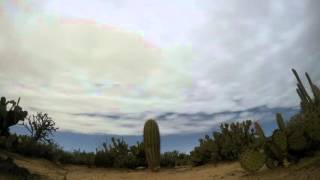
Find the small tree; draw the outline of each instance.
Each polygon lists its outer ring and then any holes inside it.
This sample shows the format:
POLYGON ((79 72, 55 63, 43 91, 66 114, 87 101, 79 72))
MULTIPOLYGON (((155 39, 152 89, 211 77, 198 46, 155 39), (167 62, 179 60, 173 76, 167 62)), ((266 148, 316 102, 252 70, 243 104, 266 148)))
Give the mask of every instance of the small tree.
POLYGON ((34 141, 41 141, 49 143, 53 142, 52 141, 52 139, 49 139, 49 136, 54 134, 52 133, 59 129, 55 127, 55 122, 51 119, 53 118, 49 117, 47 113, 45 113, 39 112, 35 115, 28 116, 27 120, 27 124, 24 123, 24 125, 29 132, 30 132, 31 136, 34 141))

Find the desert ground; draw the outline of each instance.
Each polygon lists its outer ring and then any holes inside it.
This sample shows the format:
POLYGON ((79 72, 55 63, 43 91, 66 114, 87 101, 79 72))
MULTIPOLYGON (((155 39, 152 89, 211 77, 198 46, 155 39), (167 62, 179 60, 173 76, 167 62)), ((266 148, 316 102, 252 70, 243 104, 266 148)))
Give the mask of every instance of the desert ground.
MULTIPOLYGON (((80 166, 55 164, 43 159, 29 158, 14 154, 6 153, 11 157, 13 157, 15 163, 21 167, 25 167, 32 173, 40 175, 40 179, 55 180, 82 180, 80 179, 89 180, 187 180, 214 180, 219 179, 230 180, 243 179, 262 180, 266 179, 297 180, 320 180, 320 163, 319 159, 306 159, 302 162, 296 165, 291 166, 288 168, 278 168, 275 170, 271 170, 264 168, 255 174, 248 174, 241 168, 239 162, 225 163, 221 163, 217 165, 208 165, 197 167, 179 167, 172 169, 161 169, 158 173, 153 173, 147 170, 121 170, 80 166)), ((10 175, 0 174, 0 179, 16 179, 10 175)))

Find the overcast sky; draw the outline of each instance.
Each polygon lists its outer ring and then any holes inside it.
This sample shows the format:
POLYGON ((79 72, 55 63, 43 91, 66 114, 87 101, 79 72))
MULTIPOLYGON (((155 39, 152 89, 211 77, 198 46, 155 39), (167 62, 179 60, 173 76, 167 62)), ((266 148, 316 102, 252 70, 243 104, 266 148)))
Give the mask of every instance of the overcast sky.
POLYGON ((262 114, 251 110, 258 107, 271 108, 290 108, 297 107, 299 103, 295 90, 295 81, 290 68, 296 68, 300 73, 309 72, 316 84, 320 84, 320 12, 320 1, 302 0, 271 0, 267 1, 245 0, 187 0, 175 1, 153 0, 53 0, 0 0, 0 95, 13 99, 21 98, 21 105, 32 113, 38 111, 48 112, 56 122, 61 131, 91 134, 141 135, 144 122, 147 118, 157 118, 162 135, 206 132, 219 123, 229 120, 261 120, 262 114))

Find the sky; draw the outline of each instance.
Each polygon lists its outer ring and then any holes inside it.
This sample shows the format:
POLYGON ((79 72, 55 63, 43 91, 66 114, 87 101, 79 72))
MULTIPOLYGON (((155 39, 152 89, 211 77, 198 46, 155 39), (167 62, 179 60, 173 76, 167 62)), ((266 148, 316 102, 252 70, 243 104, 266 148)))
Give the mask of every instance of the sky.
MULTIPOLYGON (((12 100, 21 97, 20 105, 31 113, 46 112, 55 120, 59 130, 55 139, 67 149, 75 149, 94 150, 99 143, 107 137, 114 136, 124 137, 132 143, 141 138, 144 121, 152 117, 157 120, 163 140, 162 150, 171 150, 175 149, 187 152, 196 144, 199 137, 216 129, 220 123, 246 120, 250 119, 261 123, 271 131, 274 126, 274 113, 280 111, 288 118, 298 111, 299 99, 295 92, 295 80, 290 68, 295 68, 301 75, 308 71, 315 83, 320 85, 320 23, 319 0, 273 0, 265 1, 243 0, 180 0, 174 1, 152 0, 135 0, 0 0, 0 95, 12 100)), ((13 127, 14 131, 24 131, 19 127, 13 127)))

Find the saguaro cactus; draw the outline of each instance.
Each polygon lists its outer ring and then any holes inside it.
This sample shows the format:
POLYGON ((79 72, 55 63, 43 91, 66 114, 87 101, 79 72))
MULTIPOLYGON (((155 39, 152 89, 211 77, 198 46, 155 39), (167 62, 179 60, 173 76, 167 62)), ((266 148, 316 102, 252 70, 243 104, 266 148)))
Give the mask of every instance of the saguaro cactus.
POLYGON ((145 122, 144 129, 144 142, 146 157, 149 168, 153 171, 157 171, 160 167, 160 135, 158 126, 155 120, 150 119, 145 122))

